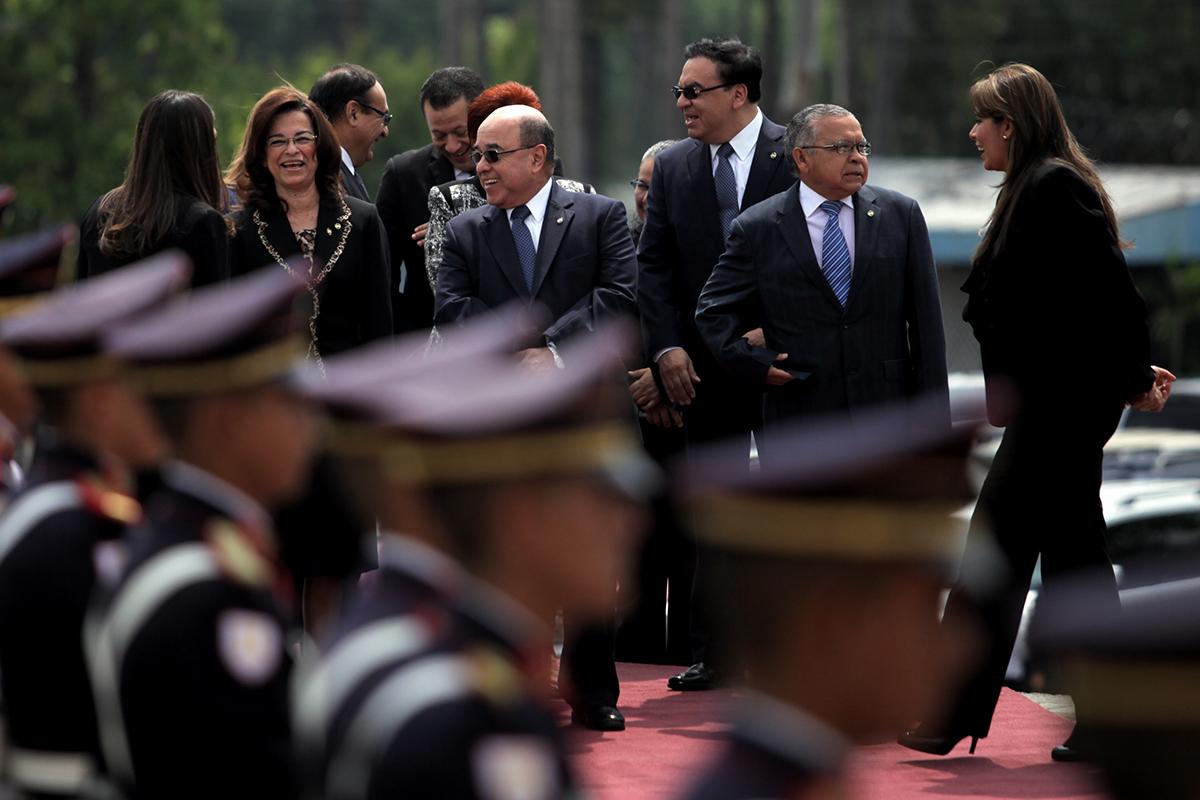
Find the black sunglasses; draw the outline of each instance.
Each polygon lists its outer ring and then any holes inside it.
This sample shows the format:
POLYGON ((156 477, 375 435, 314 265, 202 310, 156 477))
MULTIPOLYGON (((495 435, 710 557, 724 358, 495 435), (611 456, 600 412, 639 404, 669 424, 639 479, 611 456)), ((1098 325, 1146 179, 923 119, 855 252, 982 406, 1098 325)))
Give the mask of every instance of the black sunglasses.
POLYGON ((676 85, 671 87, 671 91, 677 101, 682 96, 689 100, 696 100, 702 93, 721 88, 725 88, 737 85, 734 83, 722 83, 722 84, 706 87, 699 86, 698 84, 693 84, 683 87, 676 85))
POLYGON ((394 116, 392 113, 378 109, 363 101, 356 99, 355 101, 362 107, 379 115, 384 126, 389 125, 394 116))
POLYGON ((629 184, 636 189, 646 190, 648 191, 650 187, 649 183, 643 180, 639 179, 629 180, 629 184))
POLYGON ((506 150, 473 150, 470 155, 472 162, 477 165, 485 159, 491 164, 497 163, 503 155, 534 148, 539 144, 534 144, 506 150))

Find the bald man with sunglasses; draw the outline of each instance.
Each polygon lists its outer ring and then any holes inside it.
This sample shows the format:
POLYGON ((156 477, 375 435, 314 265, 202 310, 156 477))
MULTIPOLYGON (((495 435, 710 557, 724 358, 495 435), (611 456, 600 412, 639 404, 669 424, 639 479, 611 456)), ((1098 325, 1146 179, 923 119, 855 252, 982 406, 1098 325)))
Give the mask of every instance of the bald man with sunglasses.
POLYGON ((521 357, 535 367, 554 367, 559 344, 574 336, 591 332, 605 319, 635 315, 636 256, 628 233, 625 208, 620 202, 603 196, 566 191, 552 179, 554 160, 554 131, 541 113, 528 106, 506 106, 492 113, 479 128, 474 155, 477 176, 487 196, 488 205, 456 216, 448 226, 435 294, 435 323, 446 328, 514 301, 544 307, 552 321, 545 329, 529 333, 521 357))

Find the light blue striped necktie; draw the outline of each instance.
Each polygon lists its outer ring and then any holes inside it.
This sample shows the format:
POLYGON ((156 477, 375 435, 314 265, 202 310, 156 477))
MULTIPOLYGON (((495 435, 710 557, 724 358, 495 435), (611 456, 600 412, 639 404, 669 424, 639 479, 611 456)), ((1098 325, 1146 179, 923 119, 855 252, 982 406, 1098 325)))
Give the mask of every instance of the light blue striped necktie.
POLYGON ((824 231, 822 249, 822 270, 832 290, 842 307, 846 306, 851 280, 851 259, 849 250, 838 220, 842 202, 826 201, 820 204, 820 209, 827 213, 828 217, 824 231))
POLYGON ((525 220, 532 215, 527 206, 522 205, 512 210, 510 223, 512 235, 521 264, 522 274, 527 288, 532 296, 536 273, 536 249, 531 234, 525 220))

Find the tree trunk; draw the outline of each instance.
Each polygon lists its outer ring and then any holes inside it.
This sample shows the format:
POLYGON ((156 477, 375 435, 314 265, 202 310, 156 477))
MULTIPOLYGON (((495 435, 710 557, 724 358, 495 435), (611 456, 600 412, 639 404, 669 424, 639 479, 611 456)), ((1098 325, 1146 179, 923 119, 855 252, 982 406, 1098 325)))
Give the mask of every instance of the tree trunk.
POLYGON ((871 99, 861 118, 867 138, 883 152, 895 153, 899 138, 896 122, 898 118, 896 100, 899 89, 898 82, 903 74, 907 60, 911 31, 911 0, 892 0, 884 3, 879 20, 883 26, 876 38, 876 73, 873 87, 869 94, 871 99))
MULTIPOLYGON (((683 63, 683 29, 686 4, 684 0, 661 0, 659 4, 657 43, 655 58, 656 66, 653 72, 647 72, 654 78, 648 90, 653 100, 652 129, 659 132, 655 139, 666 138, 678 138, 684 135, 679 114, 668 89, 677 83, 683 63)), ((655 142, 647 142, 646 147, 655 142)))
MULTIPOLYGON (((556 132, 556 143, 563 156, 565 172, 575 175, 591 160, 583 124, 583 94, 582 75, 583 45, 580 22, 580 0, 542 0, 540 18, 541 28, 539 34, 541 59, 537 89, 546 115, 556 132)), ((602 72, 602 65, 594 65, 594 71, 602 72)))
POLYGON ((439 0, 438 7, 438 39, 437 60, 438 66, 460 65, 463 61, 463 44, 462 27, 466 3, 462 0, 439 0))
POLYGON ((781 102, 781 88, 783 81, 783 59, 780 34, 782 25, 780 5, 778 0, 764 0, 764 29, 760 51, 763 59, 764 71, 762 82, 762 107, 778 115, 781 102))

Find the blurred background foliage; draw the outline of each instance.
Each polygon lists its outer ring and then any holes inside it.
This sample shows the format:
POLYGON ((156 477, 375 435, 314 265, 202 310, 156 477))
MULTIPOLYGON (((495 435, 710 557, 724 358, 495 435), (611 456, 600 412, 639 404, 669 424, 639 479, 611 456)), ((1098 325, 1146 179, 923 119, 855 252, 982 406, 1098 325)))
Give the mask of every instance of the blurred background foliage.
POLYGON ((643 149, 659 139, 683 134, 668 88, 678 76, 683 44, 704 35, 737 35, 762 49, 766 66, 763 109, 779 122, 809 102, 836 101, 858 112, 868 136, 882 155, 972 156, 965 90, 992 63, 1026 60, 1045 72, 1058 87, 1073 129, 1099 160, 1200 165, 1200 2, 1163 0, 1151 10, 1115 0, 979 0, 971 4, 924 0, 659 0, 439 0, 0 0, 0 109, 0 180, 17 186, 16 230, 80 216, 95 197, 120 182, 138 114, 148 98, 164 88, 188 88, 206 95, 217 114, 221 152, 226 164, 240 138, 247 112, 261 93, 284 80, 306 90, 320 73, 338 60, 360 63, 379 73, 396 118, 364 176, 373 191, 387 156, 428 141, 416 96, 421 81, 437 66, 460 62, 478 69, 489 83, 512 78, 535 86, 558 133, 567 173, 623 194, 643 149))

